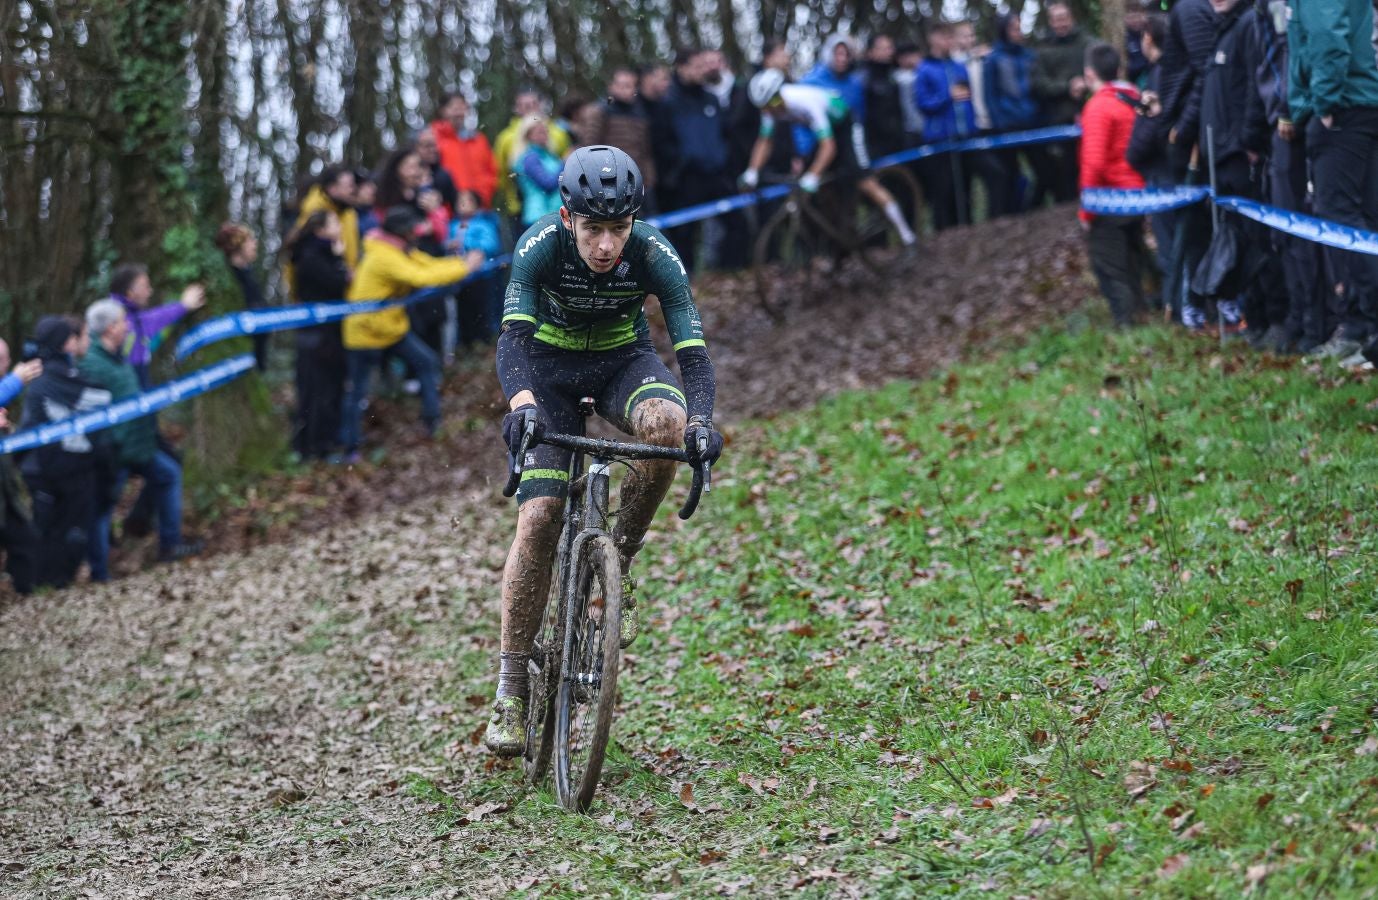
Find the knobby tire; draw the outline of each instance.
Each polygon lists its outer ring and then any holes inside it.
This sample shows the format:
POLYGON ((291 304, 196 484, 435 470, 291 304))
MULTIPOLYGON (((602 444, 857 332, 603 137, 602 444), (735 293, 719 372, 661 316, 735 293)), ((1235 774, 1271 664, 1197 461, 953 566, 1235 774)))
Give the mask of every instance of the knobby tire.
POLYGON ((567 596, 563 660, 556 703, 555 754, 555 778, 558 798, 563 807, 582 813, 589 808, 597 787, 605 757, 616 700, 616 684, 620 660, 621 572, 617 548, 609 534, 597 533, 579 545, 567 596), (598 686, 576 685, 573 680, 579 675, 598 674, 598 686))
POLYGON ((795 273, 801 274, 804 281, 802 292, 809 293, 812 289, 812 266, 815 250, 804 215, 796 206, 799 201, 791 197, 779 207, 763 226, 754 246, 753 265, 759 305, 774 322, 782 322, 789 297, 801 289, 795 285, 795 273))

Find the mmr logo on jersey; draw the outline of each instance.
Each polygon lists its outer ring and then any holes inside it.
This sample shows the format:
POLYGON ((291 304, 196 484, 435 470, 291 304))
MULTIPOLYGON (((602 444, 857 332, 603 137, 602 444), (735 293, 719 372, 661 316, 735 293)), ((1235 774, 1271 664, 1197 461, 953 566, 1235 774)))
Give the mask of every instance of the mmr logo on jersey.
POLYGON ((551 224, 542 229, 540 232, 528 239, 521 249, 518 252, 518 256, 524 258, 526 254, 536 246, 535 245, 557 229, 557 224, 551 224))

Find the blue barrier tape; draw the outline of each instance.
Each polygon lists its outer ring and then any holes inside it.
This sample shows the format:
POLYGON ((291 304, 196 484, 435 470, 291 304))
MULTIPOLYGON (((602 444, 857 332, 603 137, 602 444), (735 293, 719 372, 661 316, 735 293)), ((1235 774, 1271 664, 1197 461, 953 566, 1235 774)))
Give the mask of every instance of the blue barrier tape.
MULTIPOLYGON (((1079 138, 1081 134, 1080 126, 1058 126, 1022 132, 930 144, 888 155, 872 162, 869 172, 949 152, 963 152, 1040 144, 1079 138)), ((779 183, 753 192, 708 202, 648 218, 647 222, 660 229, 669 229, 789 195, 793 186, 779 183)))
MULTIPOLYGON (((344 301, 255 309, 225 315, 201 324, 188 331, 177 343, 174 356, 179 360, 213 343, 237 337, 301 328, 341 320, 351 315, 370 313, 394 306, 412 304, 428 298, 449 293, 455 285, 447 285, 400 298, 354 303, 344 301)), ((897 165, 947 152, 961 152, 1038 144, 1077 138, 1082 133, 1078 126, 1058 126, 1030 131, 931 144, 889 155, 873 162, 872 170, 897 165)), ((789 195, 791 185, 779 184, 749 193, 719 199, 647 218, 647 223, 659 229, 670 229, 789 195)), ((510 255, 489 261, 483 268, 465 278, 484 278, 511 261, 510 255)))
MULTIPOLYGON (((1217 206, 1232 211, 1272 228, 1308 241, 1348 251, 1378 256, 1378 233, 1287 210, 1239 197, 1225 196, 1213 198, 1217 206)), ((1203 186, 1179 186, 1174 188, 1133 190, 1098 188, 1082 190, 1081 209, 1096 215, 1139 215, 1161 213, 1211 199, 1210 188, 1203 186)))
POLYGON ((1210 188, 1203 186, 1179 186, 1163 189, 1137 189, 1087 188, 1081 192, 1081 208, 1090 214, 1128 216, 1158 214, 1198 203, 1210 197, 1210 188))
POLYGON ((715 216, 788 195, 792 189, 791 185, 780 184, 766 187, 754 192, 742 194, 684 208, 646 219, 647 223, 659 229, 668 229, 715 216))
POLYGON ((872 170, 901 164, 945 153, 987 150, 1057 142, 1080 138, 1081 128, 1075 125, 1047 127, 1033 130, 928 144, 882 157, 872 162, 872 170))
POLYGON ((236 379, 253 368, 255 364, 252 354, 243 354, 211 365, 136 396, 75 416, 63 419, 21 432, 0 441, 0 455, 36 448, 54 443, 72 436, 91 433, 152 414, 176 402, 214 390, 236 379))
POLYGON ((479 269, 453 284, 423 290, 400 298, 355 302, 341 301, 251 309, 224 315, 197 325, 181 337, 175 346, 175 358, 179 360, 204 347, 231 338, 307 327, 342 320, 349 316, 376 312, 399 305, 408 305, 452 292, 458 284, 491 276, 510 262, 510 254, 488 261, 479 269))
POLYGON ((1217 206, 1231 210, 1272 228, 1307 240, 1343 250, 1378 256, 1378 233, 1352 227, 1307 215, 1281 209, 1239 197, 1221 197, 1216 199, 1217 206))

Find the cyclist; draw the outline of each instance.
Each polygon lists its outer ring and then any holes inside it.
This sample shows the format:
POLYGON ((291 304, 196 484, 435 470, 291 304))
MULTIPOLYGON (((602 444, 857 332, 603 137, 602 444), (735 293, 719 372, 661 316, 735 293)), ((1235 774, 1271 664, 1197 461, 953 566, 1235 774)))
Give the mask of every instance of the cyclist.
POLYGON ((759 181, 759 169, 770 157, 776 123, 800 124, 811 130, 817 142, 812 162, 799 180, 799 187, 810 193, 817 192, 823 174, 829 171, 843 178, 854 177, 859 190, 884 213, 906 246, 914 246, 916 238, 896 201, 875 176, 865 172, 871 167, 863 132, 842 97, 831 90, 811 85, 788 83, 783 69, 768 65, 753 77, 748 85, 748 98, 762 113, 759 135, 752 150, 748 167, 741 177, 741 185, 748 190, 755 189, 759 181))
MULTIPOLYGON (((502 426, 509 452, 516 453, 528 423, 559 433, 576 433, 582 425, 577 406, 582 396, 594 397, 598 414, 641 441, 670 447, 682 440, 693 462, 714 462, 722 450, 722 438, 712 427, 715 377, 685 269, 676 251, 657 228, 636 219, 644 201, 644 184, 636 164, 620 149, 600 145, 579 148, 568 158, 560 176, 561 208, 535 222, 518 241, 505 301, 497 358, 498 374, 510 407, 502 426), (658 297, 684 382, 683 390, 659 357, 650 338, 643 305, 649 294, 658 297), (701 437, 708 449, 699 454, 701 437)), ((517 530, 503 576, 500 666, 496 697, 484 741, 498 755, 519 755, 523 750, 529 652, 539 628, 561 526, 569 451, 539 443, 526 454, 520 486, 517 530)), ((624 599, 620 638, 624 648, 636 637, 639 621, 629 565, 676 473, 673 461, 639 462, 624 480, 614 536, 621 557, 624 599)))

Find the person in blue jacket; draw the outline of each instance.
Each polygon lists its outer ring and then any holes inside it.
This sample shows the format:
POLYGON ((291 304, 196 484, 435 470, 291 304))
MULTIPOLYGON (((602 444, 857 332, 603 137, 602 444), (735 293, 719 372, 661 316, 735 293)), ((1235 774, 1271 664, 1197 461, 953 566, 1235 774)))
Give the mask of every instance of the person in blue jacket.
MULTIPOLYGON (((41 359, 33 359, 18 363, 13 367, 12 371, 0 379, 0 407, 6 406, 17 398, 27 384, 41 375, 43 370, 43 364, 41 359)), ((0 346, 3 350, 2 357, 6 362, 0 364, 1 371, 9 358, 8 346, 0 339, 0 346)))
POLYGON ((990 52, 984 60, 986 101, 994 129, 1000 133, 1032 129, 1039 125, 1039 107, 1032 94, 1031 74, 1035 53, 1025 45, 1025 37, 1018 15, 1004 14, 997 19, 996 39, 990 52))
MULTIPOLYGON (((447 335, 446 347, 454 347, 459 344, 475 344, 493 340, 498 334, 502 300, 498 279, 480 278, 464 282, 458 294, 453 335, 447 335)), ((498 220, 493 212, 481 209, 478 195, 469 189, 458 192, 455 217, 451 221, 448 248, 453 253, 465 253, 476 250, 483 253, 485 260, 492 260, 501 253, 501 233, 498 220)))
MULTIPOLYGON (((940 22, 929 31, 929 54, 919 66, 914 83, 915 103, 925 119, 924 139, 926 143, 952 141, 974 136, 977 130, 967 70, 964 66, 952 60, 953 26, 940 22)), ((930 201, 935 231, 958 225, 959 215, 955 185, 955 170, 949 154, 939 154, 924 161, 923 171, 925 192, 930 201)))
MULTIPOLYGON (((1004 14, 997 18, 994 44, 991 51, 983 61, 983 82, 986 104, 993 130, 1000 134, 1037 128, 1040 123, 1039 106, 1032 94, 1031 75, 1035 53, 1024 44, 1026 39, 1018 15, 1004 14)), ((1030 170, 1034 164, 1028 153, 1017 148, 1008 148, 997 153, 1006 171, 1012 175, 1008 181, 1009 194, 1005 207, 1010 213, 1023 210, 1025 194, 1020 157, 1028 158, 1030 170)))
POLYGON ((522 201, 522 225, 528 227, 538 219, 558 209, 560 205, 559 176, 563 165, 559 157, 550 149, 549 130, 544 117, 533 115, 523 121, 519 134, 519 143, 514 155, 512 170, 522 201))

